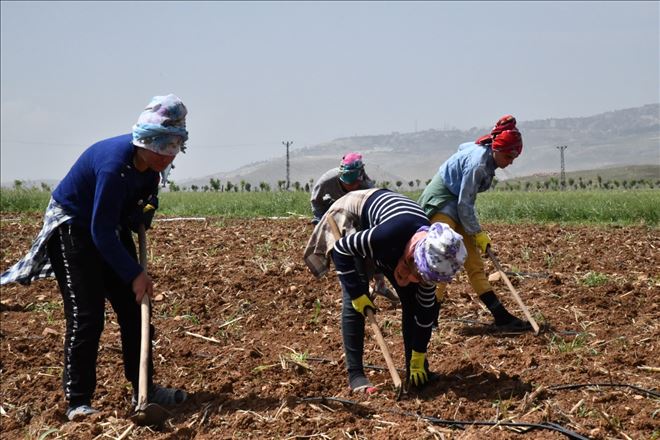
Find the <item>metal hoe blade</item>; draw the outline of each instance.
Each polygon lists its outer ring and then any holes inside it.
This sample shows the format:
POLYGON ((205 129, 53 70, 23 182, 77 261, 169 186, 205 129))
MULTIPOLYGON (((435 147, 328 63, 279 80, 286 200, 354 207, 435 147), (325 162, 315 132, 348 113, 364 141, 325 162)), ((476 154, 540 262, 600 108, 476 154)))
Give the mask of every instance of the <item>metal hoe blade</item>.
POLYGON ((171 417, 171 413, 161 406, 154 403, 149 403, 137 409, 136 413, 129 418, 138 426, 154 426, 159 428, 163 427, 166 420, 171 417))

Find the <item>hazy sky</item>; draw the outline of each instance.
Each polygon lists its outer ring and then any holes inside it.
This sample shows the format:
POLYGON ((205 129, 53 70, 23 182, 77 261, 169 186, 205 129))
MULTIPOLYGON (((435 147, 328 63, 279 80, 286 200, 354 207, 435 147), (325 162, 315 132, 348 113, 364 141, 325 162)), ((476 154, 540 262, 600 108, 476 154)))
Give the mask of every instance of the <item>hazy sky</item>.
POLYGON ((177 157, 171 179, 176 181, 234 169, 250 162, 284 155, 282 140, 293 140, 293 150, 341 137, 455 127, 462 129, 491 126, 501 114, 512 113, 521 121, 557 117, 586 116, 660 101, 660 14, 657 2, 113 2, 1 2, 1 178, 4 183, 19 179, 61 179, 82 151, 97 140, 128 132, 152 96, 176 93, 188 107, 189 151, 177 157))

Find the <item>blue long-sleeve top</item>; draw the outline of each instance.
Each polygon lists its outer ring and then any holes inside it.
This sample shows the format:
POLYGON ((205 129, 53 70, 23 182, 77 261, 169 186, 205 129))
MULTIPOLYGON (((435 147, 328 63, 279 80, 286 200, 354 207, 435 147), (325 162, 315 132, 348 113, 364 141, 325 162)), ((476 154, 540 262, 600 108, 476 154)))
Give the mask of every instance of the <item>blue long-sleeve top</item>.
POLYGON ((473 142, 468 142, 460 145, 457 152, 450 156, 441 166, 438 173, 444 184, 457 198, 448 201, 439 211, 458 221, 464 228, 467 233, 472 235, 482 231, 476 215, 475 205, 477 193, 485 191, 490 188, 497 167, 492 155, 492 151, 490 147, 479 145, 473 142))
POLYGON ((124 282, 130 283, 142 272, 142 268, 135 259, 120 242, 117 229, 128 226, 128 217, 136 208, 139 200, 158 192, 159 173, 149 169, 141 173, 134 167, 133 160, 135 152, 131 134, 126 134, 98 142, 84 151, 54 191, 52 197, 73 217, 72 222, 76 225, 89 229, 94 243, 102 256, 124 282))
POLYGON ((374 192, 365 202, 361 214, 361 227, 359 231, 346 236, 335 242, 333 253, 333 259, 340 281, 352 299, 368 293, 368 283, 357 274, 355 258, 368 258, 388 277, 399 294, 414 294, 416 298, 414 311, 415 323, 419 331, 415 331, 413 347, 416 351, 425 352, 435 317, 434 307, 436 303, 434 284, 410 284, 404 288, 397 285, 393 275, 394 270, 405 249, 407 243, 421 226, 430 226, 429 220, 419 205, 412 200, 400 194, 385 189, 374 192))

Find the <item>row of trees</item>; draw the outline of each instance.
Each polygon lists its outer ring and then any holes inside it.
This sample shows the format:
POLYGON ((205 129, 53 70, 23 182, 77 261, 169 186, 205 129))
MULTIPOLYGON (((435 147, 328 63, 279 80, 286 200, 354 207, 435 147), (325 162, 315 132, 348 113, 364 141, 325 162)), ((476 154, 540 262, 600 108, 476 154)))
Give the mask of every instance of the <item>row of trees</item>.
MULTIPOLYGON (((568 178, 563 186, 558 178, 552 177, 548 180, 540 181, 510 181, 499 182, 495 177, 491 189, 498 191, 540 191, 606 189, 627 189, 660 188, 660 180, 644 179, 603 180, 601 176, 597 176, 596 180, 579 178, 568 178)), ((269 183, 261 182, 255 186, 243 180, 238 183, 227 181, 223 183, 218 179, 211 178, 208 185, 199 186, 193 185, 181 187, 171 180, 167 188, 173 192, 183 191, 202 192, 269 192, 274 191, 269 183)), ((399 180, 394 182, 389 181, 377 182, 378 187, 392 189, 398 191, 409 191, 420 190, 422 181, 418 178, 413 181, 404 182, 399 180)), ((311 179, 303 185, 296 181, 291 184, 291 190, 298 191, 311 192, 315 181, 311 179)), ((281 191, 286 191, 286 180, 278 180, 276 190, 281 191)), ((13 189, 24 189, 24 182, 20 180, 14 180, 13 189)), ((50 192, 52 189, 47 183, 41 182, 40 190, 50 192)), ((425 185, 429 184, 432 179, 427 179, 425 185)))
POLYGON ((540 181, 527 181, 523 182, 517 181, 510 182, 506 181, 498 183, 496 178, 491 188, 502 191, 519 191, 576 190, 599 189, 629 189, 660 188, 660 180, 646 179, 636 179, 610 180, 604 181, 601 176, 597 176, 595 181, 591 179, 585 181, 581 176, 577 180, 569 177, 563 184, 558 178, 552 177, 548 180, 540 181))
MULTIPOLYGON (((196 185, 185 186, 181 187, 171 180, 168 184, 169 190, 173 192, 181 191, 204 192, 268 192, 272 191, 271 184, 264 182, 260 182, 258 186, 254 186, 249 182, 242 180, 238 183, 233 183, 230 181, 225 182, 223 185, 219 179, 211 178, 208 185, 204 185, 200 186, 196 185)), ((303 185, 297 181, 292 183, 293 190, 310 192, 315 181, 311 180, 303 185)), ((279 180, 277 183, 277 188, 280 192, 286 190, 286 180, 279 180)))
MULTIPOLYGON (((601 189, 629 189, 660 188, 660 180, 646 179, 603 180, 601 176, 597 176, 596 180, 584 180, 581 176, 577 180, 569 177, 563 185, 558 178, 552 177, 548 180, 540 181, 515 181, 511 182, 507 181, 501 182, 495 177, 491 189, 499 191, 541 191, 601 189)), ((262 181, 258 186, 254 186, 250 183, 242 180, 237 184, 228 181, 222 184, 220 180, 211 178, 208 185, 199 186, 195 185, 180 187, 173 182, 169 182, 169 191, 218 192, 268 192, 272 191, 271 185, 262 181)), ((392 189, 398 191, 413 191, 422 189, 420 178, 406 182, 399 180, 394 182, 388 181, 377 182, 378 187, 392 189)), ((291 184, 290 190, 311 192, 315 181, 311 179, 303 185, 296 181, 291 184)), ((276 190, 281 191, 286 191, 286 181, 278 180, 276 190)), ((424 186, 428 185, 432 179, 424 181, 424 186)))
MULTIPOLYGON (((265 182, 260 182, 259 186, 254 186, 249 182, 242 180, 237 184, 228 181, 222 184, 220 180, 211 178, 208 185, 193 185, 181 187, 172 181, 169 181, 168 187, 170 191, 215 192, 269 192, 272 190, 271 185, 265 182)), ((397 190, 411 190, 419 189, 422 182, 419 178, 415 180, 405 183, 402 181, 397 181, 393 183, 389 181, 385 181, 377 183, 378 187, 394 189, 395 186, 397 190)), ((313 189, 314 181, 312 178, 304 184, 297 181, 291 183, 291 190, 309 192, 313 189)), ((286 190, 286 180, 277 180, 277 190, 282 191, 286 190)), ((427 185, 431 179, 426 181, 427 185)))

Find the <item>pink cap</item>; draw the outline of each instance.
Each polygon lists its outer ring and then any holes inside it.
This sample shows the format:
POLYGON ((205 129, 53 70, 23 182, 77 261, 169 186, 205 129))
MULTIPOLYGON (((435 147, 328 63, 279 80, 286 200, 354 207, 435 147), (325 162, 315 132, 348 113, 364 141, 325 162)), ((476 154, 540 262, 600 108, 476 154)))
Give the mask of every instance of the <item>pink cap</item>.
POLYGON ((362 160, 362 155, 358 153, 354 152, 353 152, 346 154, 342 159, 341 164, 344 165, 350 165, 357 161, 361 162, 362 160))

